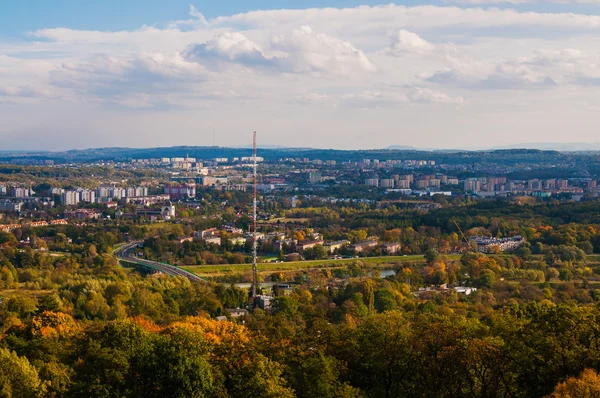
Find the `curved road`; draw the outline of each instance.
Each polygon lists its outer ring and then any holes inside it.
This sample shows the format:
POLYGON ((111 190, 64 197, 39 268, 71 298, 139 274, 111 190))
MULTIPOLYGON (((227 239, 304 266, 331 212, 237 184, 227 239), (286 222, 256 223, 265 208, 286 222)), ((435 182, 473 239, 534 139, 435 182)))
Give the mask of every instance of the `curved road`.
POLYGON ((138 258, 128 253, 136 247, 141 242, 135 242, 124 245, 115 252, 115 255, 119 261, 122 261, 132 263, 164 273, 171 276, 181 276, 187 278, 191 281, 196 282, 200 281, 202 282, 206 282, 205 280, 194 274, 175 266, 158 262, 138 258))

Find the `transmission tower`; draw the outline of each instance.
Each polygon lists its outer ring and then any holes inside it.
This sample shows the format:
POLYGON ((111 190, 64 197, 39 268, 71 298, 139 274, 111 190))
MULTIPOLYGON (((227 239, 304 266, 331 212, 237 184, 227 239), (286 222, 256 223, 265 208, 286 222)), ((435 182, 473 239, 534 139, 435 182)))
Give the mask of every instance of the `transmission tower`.
POLYGON ((257 164, 256 155, 257 151, 256 146, 256 130, 253 134, 253 258, 252 271, 253 275, 252 294, 252 298, 256 297, 257 287, 257 164))

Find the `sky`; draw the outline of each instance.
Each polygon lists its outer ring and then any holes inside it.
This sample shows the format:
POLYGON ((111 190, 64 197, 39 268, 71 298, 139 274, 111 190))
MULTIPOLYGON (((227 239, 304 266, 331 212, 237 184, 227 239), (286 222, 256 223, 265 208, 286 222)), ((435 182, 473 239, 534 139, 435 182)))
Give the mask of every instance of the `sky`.
POLYGON ((245 146, 251 143, 253 130, 257 130, 259 144, 296 147, 368 149, 399 145, 423 148, 483 148, 542 142, 600 142, 596 120, 600 110, 600 0, 445 0, 426 2, 381 3, 366 1, 262 0, 258 1, 102 0, 30 0, 23 2, 0 0, 0 150, 59 150, 98 147, 149 147, 187 145, 245 146))

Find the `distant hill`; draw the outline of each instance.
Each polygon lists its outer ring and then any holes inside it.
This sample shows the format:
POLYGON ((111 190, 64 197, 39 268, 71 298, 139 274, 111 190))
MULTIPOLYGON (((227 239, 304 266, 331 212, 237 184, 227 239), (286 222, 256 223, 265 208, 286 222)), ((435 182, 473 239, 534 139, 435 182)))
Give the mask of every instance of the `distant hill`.
MULTIPOLYGON (((363 159, 394 160, 434 160, 439 164, 461 164, 469 168, 476 164, 492 162, 498 165, 512 166, 516 164, 526 164, 536 168, 549 166, 568 168, 579 162, 590 162, 590 156, 574 155, 572 153, 537 149, 525 149, 521 146, 516 149, 460 150, 424 150, 403 146, 404 149, 348 150, 304 148, 259 148, 258 155, 268 161, 277 161, 285 158, 335 160, 339 162, 348 161, 359 161, 363 159)), ((252 148, 234 148, 211 146, 178 146, 174 147, 148 148, 125 148, 121 147, 105 148, 94 148, 56 152, 31 151, 27 152, 20 151, 0 153, 0 162, 28 164, 52 160, 56 164, 83 163, 98 161, 116 161, 127 162, 133 159, 184 157, 188 156, 200 159, 247 157, 252 155, 252 148)))
POLYGON ((574 143, 527 143, 496 147, 493 149, 510 149, 525 148, 529 149, 550 150, 566 152, 591 151, 600 151, 600 143, 588 143, 576 142, 574 143))
POLYGON ((416 147, 411 146, 397 145, 391 145, 387 147, 384 149, 393 150, 403 150, 418 151, 423 150, 425 149, 420 149, 416 147))

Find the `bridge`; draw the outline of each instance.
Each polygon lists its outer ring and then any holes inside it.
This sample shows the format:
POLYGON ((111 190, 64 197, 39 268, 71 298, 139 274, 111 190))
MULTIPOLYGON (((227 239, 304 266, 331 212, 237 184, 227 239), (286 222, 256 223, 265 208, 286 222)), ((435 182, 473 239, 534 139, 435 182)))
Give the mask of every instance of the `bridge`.
POLYGON ((119 261, 132 263, 142 267, 156 271, 158 271, 171 276, 181 276, 186 278, 193 282, 205 282, 207 281, 194 274, 172 265, 149 260, 138 258, 130 253, 140 242, 134 242, 123 245, 115 251, 115 255, 119 261))

